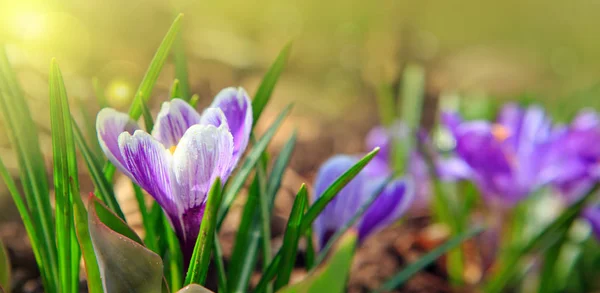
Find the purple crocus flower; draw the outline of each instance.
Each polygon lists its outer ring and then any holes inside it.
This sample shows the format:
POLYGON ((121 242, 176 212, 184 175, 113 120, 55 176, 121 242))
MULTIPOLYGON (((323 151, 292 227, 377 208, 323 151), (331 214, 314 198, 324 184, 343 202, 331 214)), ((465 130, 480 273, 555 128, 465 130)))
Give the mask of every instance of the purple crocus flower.
POLYGON ((252 125, 252 113, 251 102, 244 89, 226 88, 217 95, 210 107, 200 114, 186 102, 177 98, 163 104, 151 134, 140 129, 136 122, 130 119, 128 115, 109 108, 102 109, 97 116, 97 131, 100 144, 107 157, 118 169, 150 194, 165 211, 180 241, 185 259, 189 260, 195 244, 204 210, 208 191, 218 176, 225 183, 247 146, 252 125))
MULTIPOLYGON (((324 246, 333 234, 352 218, 361 207, 386 180, 385 170, 380 169, 381 164, 377 163, 378 158, 374 158, 353 180, 349 182, 327 206, 314 223, 314 227, 320 247, 324 246)), ((357 224, 360 242, 368 236, 401 217, 413 201, 414 195, 406 181, 397 179, 389 183, 381 194, 369 208, 357 224)), ((329 185, 358 161, 357 157, 345 155, 336 155, 323 164, 318 172, 315 184, 315 197, 312 202, 317 200, 329 185)))
MULTIPOLYGON (((378 160, 374 160, 371 164, 378 164, 377 168, 383 172, 391 172, 392 160, 392 147, 393 139, 400 140, 406 139, 410 132, 406 125, 398 121, 389 127, 377 126, 372 129, 367 135, 366 140, 366 146, 369 150, 380 146, 380 151, 377 155, 378 160)), ((407 165, 407 173, 412 177, 414 184, 415 201, 411 208, 422 209, 427 207, 431 192, 431 182, 427 165, 421 154, 416 150, 412 150, 409 155, 407 165)), ((427 140, 425 137, 421 139, 427 140)))
POLYGON ((586 110, 579 113, 569 126, 562 129, 557 139, 553 148, 549 159, 558 172, 558 176, 554 180, 554 184, 568 202, 574 201, 585 194, 600 178, 600 119, 599 114, 593 111, 586 110))
POLYGON ((522 108, 514 104, 507 104, 501 111, 495 123, 480 120, 474 121, 463 121, 456 113, 444 113, 443 122, 450 131, 456 142, 455 155, 440 162, 438 171, 443 178, 452 180, 461 179, 472 180, 478 187, 486 199, 507 206, 513 205, 552 180, 557 176, 556 168, 552 168, 548 161, 548 155, 552 149, 552 143, 557 135, 553 130, 551 122, 543 110, 537 106, 522 108))

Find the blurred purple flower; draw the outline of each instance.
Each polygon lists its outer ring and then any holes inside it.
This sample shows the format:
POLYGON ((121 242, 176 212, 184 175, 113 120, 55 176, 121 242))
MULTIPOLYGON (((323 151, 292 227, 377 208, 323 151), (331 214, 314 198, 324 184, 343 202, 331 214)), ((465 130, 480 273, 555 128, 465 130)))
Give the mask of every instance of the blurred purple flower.
MULTIPOLYGON (((333 234, 352 218, 358 210, 385 182, 388 172, 380 167, 384 166, 378 163, 379 158, 375 158, 330 202, 314 223, 314 227, 320 247, 324 246, 333 234)), ((357 224, 359 235, 359 240, 363 240, 371 234, 400 218, 413 201, 414 194, 406 181, 397 179, 391 182, 386 186, 382 194, 371 205, 357 224)), ((343 155, 338 155, 330 159, 322 165, 317 175, 315 185, 315 197, 312 202, 317 200, 329 185, 358 161, 358 157, 343 155)))
POLYGON ((100 144, 107 157, 117 168, 150 194, 159 204, 168 216, 180 241, 186 260, 190 258, 197 238, 209 190, 218 176, 225 183, 247 146, 252 125, 252 114, 251 101, 243 89, 228 88, 221 91, 215 98, 210 107, 200 114, 184 100, 176 99, 163 103, 151 135, 144 131, 125 113, 121 113, 109 108, 102 109, 97 116, 97 131, 100 144))
MULTIPOLYGON (((392 145, 393 139, 400 140, 405 139, 410 133, 405 124, 397 121, 388 128, 381 126, 374 127, 368 134, 366 138, 366 144, 368 151, 376 147, 380 147, 380 151, 377 155, 378 160, 374 160, 371 164, 378 165, 379 170, 386 172, 391 172, 392 160, 392 145)), ((412 150, 408 158, 407 173, 411 176, 414 187, 415 198, 412 207, 418 209, 427 208, 431 192, 431 182, 427 165, 421 154, 416 150, 412 150)), ((427 137, 423 134, 422 137, 416 137, 422 141, 427 141, 427 137)))
POLYGON ((562 129, 557 139, 550 155, 549 160, 556 169, 558 176, 554 180, 554 184, 557 188, 565 197, 568 202, 574 201, 585 194, 600 178, 600 118, 597 112, 585 110, 581 112, 572 122, 568 127, 562 129))
POLYGON ((462 121, 461 117, 454 113, 444 113, 443 122, 456 141, 454 156, 445 159, 440 162, 438 170, 442 178, 450 180, 465 179, 473 181, 482 192, 486 199, 503 205, 510 206, 523 199, 558 176, 557 168, 549 163, 553 145, 557 136, 552 127, 552 123, 543 110, 537 106, 522 108, 514 104, 507 104, 502 109, 495 123, 480 120, 474 121, 462 121))

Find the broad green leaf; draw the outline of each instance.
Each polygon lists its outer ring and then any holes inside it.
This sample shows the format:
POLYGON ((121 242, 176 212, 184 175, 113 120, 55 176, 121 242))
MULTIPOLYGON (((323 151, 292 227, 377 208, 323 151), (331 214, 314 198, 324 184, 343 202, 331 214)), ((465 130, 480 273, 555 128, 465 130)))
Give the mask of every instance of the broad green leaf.
POLYGON ((9 256, 7 251, 2 242, 0 240, 0 288, 11 288, 10 286, 11 274, 11 268, 9 256))
POLYGON ((344 292, 357 241, 357 233, 351 229, 344 237, 342 237, 331 257, 324 265, 313 272, 304 280, 296 284, 284 288, 278 291, 281 293, 305 293, 329 292, 333 293, 340 292, 344 292))
POLYGON ((425 255, 415 262, 410 264, 400 272, 391 278, 378 289, 373 292, 388 292, 400 286, 415 274, 422 270, 444 254, 456 247, 466 240, 472 238, 485 230, 481 227, 476 227, 462 234, 455 236, 440 246, 429 252, 425 255))
POLYGON ((303 218, 301 226, 301 231, 303 232, 307 230, 318 216, 335 196, 372 160, 379 151, 379 147, 377 147, 366 155, 348 170, 335 180, 311 206, 303 218))
POLYGON ((178 291, 178 293, 211 293, 213 292, 204 287, 197 284, 192 284, 185 287, 178 291))
POLYGON ((77 124, 73 121, 73 131, 75 140, 82 155, 93 183, 94 183, 96 195, 113 211, 122 219, 126 219, 116 199, 112 185, 105 176, 100 162, 96 161, 90 148, 87 144, 80 129, 77 124))
POLYGON ((306 200, 308 197, 306 186, 303 184, 298 192, 294 201, 284 236, 281 250, 282 252, 282 261, 280 262, 279 273, 275 281, 275 288, 276 290, 288 284, 292 271, 294 267, 298 248, 298 244, 301 234, 299 230, 300 225, 304 212, 306 200))
POLYGON ((217 229, 219 229, 228 211, 236 196, 254 167, 255 167, 269 143, 274 136, 277 130, 291 109, 291 105, 289 105, 280 113, 275 121, 258 141, 248 154, 244 162, 235 177, 230 182, 228 187, 223 196, 223 202, 218 214, 217 229))
POLYGON ((37 135, 37 127, 33 120, 24 95, 17 81, 16 76, 9 63, 4 47, 0 45, 0 110, 4 119, 5 127, 8 131, 8 135, 18 159, 21 182, 33 224, 33 229, 39 241, 39 249, 43 263, 37 262, 40 266, 45 289, 49 291, 56 291, 59 281, 56 242, 54 231, 54 221, 50 204, 49 187, 44 160, 37 135), (31 135, 23 135, 27 133, 31 135))
POLYGON ((193 283, 200 284, 204 284, 208 270, 215 235, 217 220, 217 214, 221 201, 222 187, 220 178, 217 178, 213 184, 208 194, 208 198, 201 223, 199 234, 196 242, 185 281, 185 286, 193 283))
POLYGON ((316 267, 324 260, 334 243, 341 237, 350 229, 355 226, 355 225, 368 209, 383 192, 387 186, 391 181, 393 179, 393 175, 386 178, 370 196, 368 200, 363 203, 349 221, 348 221, 334 233, 326 244, 321 250, 315 262, 316 267))
POLYGON ((253 117, 254 125, 256 125, 263 111, 270 99, 271 95, 280 76, 286 63, 290 53, 292 43, 290 42, 284 46, 278 56, 265 75, 256 93, 252 102, 253 117))
POLYGON ((76 154, 71 123, 72 122, 68 100, 61 72, 55 60, 52 59, 49 77, 50 93, 50 103, 54 176, 54 183, 56 206, 56 233, 58 253, 58 263, 60 278, 60 292, 78 292, 78 285, 80 252, 74 234, 73 211, 74 197, 80 197, 76 154))
POLYGON ((144 247, 140 238, 115 214, 105 206, 95 197, 91 195, 88 211, 89 229, 91 238, 96 255, 105 292, 137 292, 162 293, 162 286, 163 262, 157 254, 144 247))

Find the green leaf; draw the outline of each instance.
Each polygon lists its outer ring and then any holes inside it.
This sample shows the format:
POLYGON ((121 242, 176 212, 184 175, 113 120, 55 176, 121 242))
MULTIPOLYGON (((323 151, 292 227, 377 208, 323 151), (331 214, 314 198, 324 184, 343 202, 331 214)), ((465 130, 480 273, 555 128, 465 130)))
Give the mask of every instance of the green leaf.
POLYGON ((199 100, 199 95, 197 94, 193 94, 189 101, 189 103, 190 105, 195 108, 199 100))
POLYGON ((466 240, 471 238, 479 234, 484 231, 484 227, 476 227, 462 234, 456 236, 429 252, 425 255, 415 262, 409 265, 382 285, 379 289, 378 289, 373 292, 387 292, 399 287, 411 277, 428 266, 430 264, 447 252, 456 247, 466 240))
POLYGON ((288 114, 291 109, 291 105, 289 105, 280 113, 275 121, 258 141, 253 148, 248 154, 243 164, 236 175, 231 181, 223 197, 223 203, 219 211, 217 225, 217 229, 219 229, 228 211, 236 196, 254 167, 255 167, 269 143, 272 139, 283 120, 288 114))
POLYGON ((217 215, 221 200, 222 187, 220 178, 217 178, 213 184, 208 194, 208 198, 202 220, 198 237, 194 249, 185 281, 185 286, 193 283, 200 284, 204 284, 210 261, 214 238, 215 234, 217 215))
POLYGON ((321 292, 344 292, 357 241, 357 235, 355 231, 351 230, 341 239, 331 257, 324 265, 313 272, 304 280, 296 284, 284 288, 278 292, 282 293, 321 292))
POLYGON ((220 242, 216 230, 215 233, 213 245, 214 255, 213 257, 216 263, 217 270, 218 284, 218 292, 228 292, 227 288, 227 279, 226 272, 223 260, 223 254, 220 242))
POLYGON ((192 284, 185 287, 178 291, 178 293, 211 293, 213 292, 204 287, 197 284, 192 284))
POLYGON ((179 91, 180 93, 178 97, 188 102, 190 98, 190 88, 188 74, 187 61, 185 51, 185 46, 183 38, 183 34, 178 34, 174 44, 173 53, 173 58, 175 66, 175 75, 179 83, 179 91))
POLYGON ((349 221, 348 221, 334 233, 326 244, 321 250, 315 262, 317 266, 324 260, 332 246, 341 237, 350 229, 355 226, 355 225, 368 209, 383 192, 387 186, 391 181, 393 179, 393 175, 391 175, 386 178, 370 196, 368 200, 363 203, 349 221))
POLYGON ((401 119, 406 124, 409 129, 417 129, 420 124, 421 116, 423 109, 425 78, 425 70, 420 66, 412 64, 405 67, 402 77, 401 92, 400 94, 402 103, 399 104, 400 108, 399 111, 401 119))
POLYGON ((76 154, 71 123, 71 116, 66 91, 60 70, 54 58, 51 63, 49 83, 50 87, 50 101, 52 140, 54 171, 54 184, 56 204, 56 228, 58 255, 58 264, 60 276, 60 292, 78 292, 78 285, 80 252, 75 237, 70 233, 74 232, 73 213, 74 198, 79 196, 79 186, 76 154))
MULTIPOLYGON (((163 233, 162 237, 166 238, 167 245, 167 249, 169 257, 168 267, 164 269, 166 269, 166 276, 169 282, 168 283, 170 286, 170 290, 174 292, 183 286, 183 257, 180 244, 178 239, 167 217, 162 216, 163 233)), ((162 212, 162 208, 160 211, 162 212)))
POLYGON ((174 21, 155 54, 145 75, 136 93, 129 111, 129 114, 132 119, 137 120, 142 113, 142 104, 147 102, 152 92, 152 90, 158 78, 164 64, 169 54, 171 47, 176 39, 181 26, 183 14, 179 14, 174 21))
POLYGON ((134 195, 138 204, 139 211, 142 218, 142 222, 144 229, 146 233, 145 237, 144 242, 149 249, 157 253, 159 253, 157 241, 157 237, 155 234, 155 229, 151 226, 152 222, 150 221, 144 196, 142 189, 136 184, 132 182, 132 186, 134 191, 134 195))
POLYGON ((105 176, 100 162, 96 161, 90 148, 87 144, 80 129, 76 123, 73 123, 73 130, 75 141, 83 157, 93 183, 95 187, 95 191, 98 197, 113 211, 122 219, 126 219, 116 198, 112 185, 105 176))
POLYGON ((2 242, 0 240, 0 287, 7 288, 11 288, 10 286, 11 274, 11 268, 9 256, 7 251, 2 242))
POLYGON ((258 206, 259 196, 259 187, 258 178, 255 177, 248 191, 247 201, 246 201, 236 236, 232 254, 230 261, 230 267, 228 276, 230 292, 246 292, 249 280, 254 270, 258 254, 259 241, 261 236, 258 206))
POLYGON ((263 111, 270 99, 271 95, 278 80, 284 68, 290 53, 292 43, 290 42, 284 46, 278 56, 265 75, 256 93, 252 102, 253 115, 254 127, 257 123, 263 111))
POLYGON ((303 218, 301 226, 301 231, 303 232, 307 230, 318 216, 335 196, 372 160, 379 151, 379 147, 376 147, 348 170, 335 180, 312 205, 303 218))
POLYGON ((562 235, 566 234, 574 221, 580 214, 582 209, 586 206, 587 202, 591 200, 600 188, 600 184, 596 184, 586 195, 582 197, 561 213, 560 216, 553 221, 537 234, 524 244, 517 247, 509 247, 509 254, 500 261, 499 267, 495 274, 490 277, 485 287, 485 292, 489 292, 493 293, 502 291, 506 285, 510 282, 519 270, 515 269, 526 255, 538 251, 542 252, 551 247, 561 244, 559 240, 564 239, 562 235))
POLYGON ((4 47, 0 45, 0 107, 12 146, 16 153, 19 165, 20 179, 33 223, 33 227, 39 241, 39 245, 43 263, 38 262, 46 290, 52 292, 56 291, 58 284, 55 282, 59 281, 56 242, 54 231, 54 222, 50 202, 48 181, 44 161, 37 134, 37 126, 33 120, 24 95, 17 81, 16 76, 9 64, 4 47), (32 135, 22 135, 28 133, 32 135))
POLYGON ((279 273, 275 281, 275 288, 276 290, 288 284, 293 269, 295 264, 299 240, 301 235, 299 229, 304 212, 306 200, 308 197, 306 186, 303 184, 298 192, 294 201, 284 236, 281 250, 282 252, 282 260, 279 267, 279 273))
POLYGON ((117 216, 92 195, 89 204, 89 231, 98 262, 105 292, 138 292, 161 293, 162 285, 163 262, 157 254, 144 247, 140 238, 117 216))
POLYGON ((88 215, 83 202, 79 196, 74 199, 74 204, 73 209, 74 213, 75 231, 84 260, 87 279, 88 293, 102 293, 103 291, 102 282, 94 249, 91 241, 88 222, 88 215))
POLYGON ((277 192, 279 191, 281 185, 282 179, 289 163, 295 147, 297 136, 297 132, 295 129, 292 134, 283 147, 275 161, 268 179, 267 184, 267 194, 270 201, 270 210, 274 204, 277 192))
POLYGON ((180 83, 178 79, 175 79, 172 85, 170 92, 170 99, 174 99, 176 98, 183 99, 180 87, 180 83))
POLYGON ((393 123, 396 118, 395 111, 395 98, 391 84, 383 83, 377 87, 377 102, 381 125, 385 126, 389 126, 393 123))

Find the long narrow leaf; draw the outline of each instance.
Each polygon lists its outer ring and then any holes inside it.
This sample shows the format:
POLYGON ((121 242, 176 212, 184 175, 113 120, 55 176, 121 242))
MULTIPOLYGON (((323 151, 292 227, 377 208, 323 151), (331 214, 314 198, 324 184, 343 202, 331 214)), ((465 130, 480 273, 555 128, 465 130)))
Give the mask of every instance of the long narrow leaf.
POLYGON ((284 46, 278 56, 265 75, 256 93, 252 102, 253 116, 254 125, 256 125, 263 111, 270 99, 271 95, 278 80, 284 68, 290 53, 292 43, 290 42, 284 46))
POLYGON ((1 241, 0 242, 0 288, 10 288, 11 274, 11 269, 9 256, 6 249, 1 241))
POLYGON ((169 257, 168 267, 165 268, 166 272, 166 276, 169 281, 169 285, 172 292, 174 292, 183 286, 183 257, 180 244, 175 232, 174 232, 168 219, 164 216, 162 217, 163 233, 163 237, 166 238, 167 248, 168 253, 169 257))
POLYGON ((484 229, 481 227, 476 227, 447 241, 447 242, 431 251, 415 262, 411 264, 382 285, 379 289, 378 289, 373 292, 385 292, 390 291, 400 286, 416 273, 422 270, 441 256, 460 244, 465 241, 481 233, 484 229))
POLYGON ((349 221, 348 221, 340 228, 336 231, 334 235, 330 238, 325 246, 321 250, 315 262, 315 266, 318 266, 325 258, 328 252, 336 241, 344 235, 347 231, 353 227, 364 214, 367 210, 383 192, 387 186, 393 178, 393 176, 388 176, 378 187, 370 196, 368 200, 363 203, 349 221))
POLYGON ((49 188, 43 156, 40 147, 38 136, 33 134, 37 133, 37 127, 34 122, 26 102, 24 94, 17 82, 15 74, 10 66, 4 47, 0 45, 0 109, 7 127, 10 140, 18 160, 21 181, 28 206, 31 210, 30 214, 34 224, 34 230, 40 243, 40 253, 44 255, 45 263, 40 265, 46 289, 50 291, 55 291, 58 285, 56 280, 59 280, 56 244, 54 232, 54 220, 52 216, 49 194, 49 188), (33 135, 22 135, 29 132, 33 135))
POLYGON ((222 187, 220 178, 217 178, 213 184, 208 194, 208 198, 202 220, 198 237, 194 249, 185 281, 186 286, 193 283, 200 284, 204 284, 210 261, 216 226, 217 214, 221 201, 222 187))
POLYGON ((217 234, 215 230, 213 246, 214 254, 214 259, 216 263, 218 278, 218 292, 228 292, 227 288, 227 278, 224 264, 223 259, 223 254, 220 242, 217 234))
POLYGON ((82 254, 85 265, 88 293, 102 293, 103 291, 101 278, 96 256, 90 236, 88 221, 88 215, 81 197, 75 197, 73 209, 74 213, 75 229, 76 234, 82 254))
POLYGON ((178 97, 188 102, 190 98, 190 88, 188 74, 187 61, 185 51, 185 46, 182 32, 177 37, 174 44, 173 53, 173 58, 175 66, 175 75, 179 83, 179 95, 178 97))
POLYGON ((289 163, 296 144, 297 134, 296 129, 294 131, 281 150, 278 156, 275 161, 267 182, 267 194, 270 199, 270 209, 273 205, 275 200, 276 195, 280 188, 282 179, 286 169, 289 163))
POLYGON ((301 231, 305 232, 318 216, 335 196, 372 160, 379 151, 379 147, 377 147, 370 152, 333 182, 313 204, 304 217, 301 226, 301 231))
POLYGON ((78 284, 80 253, 74 234, 73 211, 74 197, 79 197, 79 187, 76 154, 71 123, 71 116, 66 91, 60 70, 54 58, 51 63, 50 78, 50 102, 53 156, 54 162, 54 183, 56 203, 56 229, 58 253, 58 261, 61 285, 60 292, 78 292, 78 284))
POLYGON ((306 186, 303 184, 298 192, 294 201, 283 240, 282 249, 282 261, 280 262, 279 273, 275 281, 275 288, 276 290, 288 284, 294 266, 297 253, 299 239, 300 239, 299 227, 304 213, 304 206, 306 202, 306 198, 308 197, 306 186))
POLYGON ((229 187, 226 191, 223 197, 223 202, 218 214, 217 229, 219 229, 228 211, 236 196, 254 167, 257 163, 281 124, 291 109, 291 105, 289 105, 280 113, 275 121, 258 141, 253 148, 248 154, 243 164, 238 173, 229 184, 229 187))

